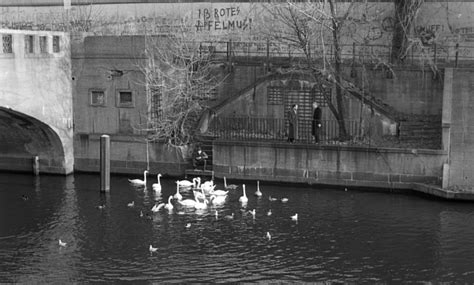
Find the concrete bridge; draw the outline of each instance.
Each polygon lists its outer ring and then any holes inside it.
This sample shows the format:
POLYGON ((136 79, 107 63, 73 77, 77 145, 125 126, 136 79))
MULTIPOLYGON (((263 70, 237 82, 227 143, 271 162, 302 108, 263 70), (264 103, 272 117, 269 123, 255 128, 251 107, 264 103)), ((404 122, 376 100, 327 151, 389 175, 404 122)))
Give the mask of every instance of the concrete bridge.
POLYGON ((21 31, 0 29, 0 170, 15 171, 33 171, 32 165, 35 157, 39 157, 39 171, 45 173, 68 174, 73 172, 74 159, 73 154, 72 87, 69 37, 66 33, 42 31, 21 31))

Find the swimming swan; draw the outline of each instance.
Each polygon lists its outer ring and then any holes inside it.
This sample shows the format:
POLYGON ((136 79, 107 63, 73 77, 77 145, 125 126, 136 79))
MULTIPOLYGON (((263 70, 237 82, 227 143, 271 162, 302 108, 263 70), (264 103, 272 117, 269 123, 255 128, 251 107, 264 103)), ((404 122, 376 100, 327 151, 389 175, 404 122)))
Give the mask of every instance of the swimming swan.
POLYGON ((173 197, 175 198, 173 199, 182 200, 182 196, 179 191, 179 186, 177 182, 176 192, 173 197))
POLYGON ((227 185, 226 177, 224 175, 224 188, 226 189, 233 190, 239 187, 237 186, 239 185, 234 184, 231 184, 227 185))
MULTIPOLYGON (((226 200, 227 196, 221 196, 211 195, 210 200, 212 205, 215 206, 224 204, 226 200)), ((217 211, 216 212, 217 214, 217 211)))
POLYGON ((157 183, 152 184, 152 189, 157 192, 161 192, 162 188, 160 180, 160 177, 163 175, 159 174, 157 176, 157 183))
POLYGON ((225 196, 227 195, 229 191, 219 190, 214 190, 210 192, 211 195, 220 196, 225 196))
POLYGON ((243 194, 241 197, 240 195, 239 202, 243 203, 247 203, 248 201, 248 197, 246 195, 245 184, 242 185, 243 194))
POLYGON ((195 186, 196 184, 196 178, 193 178, 192 181, 186 180, 182 180, 175 182, 177 183, 179 187, 188 187, 195 186))
POLYGON ((149 247, 149 251, 151 252, 155 252, 159 249, 154 247, 153 247, 150 243, 149 247))
POLYGON ((67 243, 62 241, 60 238, 58 242, 59 244, 59 246, 64 247, 68 246, 67 245, 67 243))
POLYGON ((146 184, 146 180, 148 172, 148 170, 145 170, 144 173, 144 178, 143 180, 139 179, 128 179, 129 183, 130 183, 135 186, 145 186, 146 184))
POLYGON ((291 219, 295 221, 299 220, 298 219, 298 215, 296 212, 292 217, 291 215, 291 219))
POLYGON ((259 182, 258 180, 257 182, 257 189, 255 193, 255 196, 260 197, 262 196, 262 192, 260 191, 259 182))
POLYGON ((164 206, 165 208, 165 209, 169 210, 169 211, 173 209, 173 206, 171 202, 172 198, 171 194, 168 199, 168 203, 164 206))

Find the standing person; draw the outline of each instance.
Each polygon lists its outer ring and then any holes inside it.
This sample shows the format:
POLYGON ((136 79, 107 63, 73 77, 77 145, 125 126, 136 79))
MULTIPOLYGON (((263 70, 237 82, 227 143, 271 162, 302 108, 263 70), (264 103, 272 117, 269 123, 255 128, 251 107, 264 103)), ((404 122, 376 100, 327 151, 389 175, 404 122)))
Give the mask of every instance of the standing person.
POLYGON ((322 113, 321 109, 316 101, 314 101, 313 104, 313 110, 312 129, 312 135, 314 139, 315 143, 319 143, 319 138, 321 125, 321 121, 322 113))
POLYGON ((288 112, 289 128, 288 138, 288 142, 293 143, 296 138, 297 138, 298 124, 298 114, 297 112, 298 106, 297 104, 293 104, 291 108, 288 112))

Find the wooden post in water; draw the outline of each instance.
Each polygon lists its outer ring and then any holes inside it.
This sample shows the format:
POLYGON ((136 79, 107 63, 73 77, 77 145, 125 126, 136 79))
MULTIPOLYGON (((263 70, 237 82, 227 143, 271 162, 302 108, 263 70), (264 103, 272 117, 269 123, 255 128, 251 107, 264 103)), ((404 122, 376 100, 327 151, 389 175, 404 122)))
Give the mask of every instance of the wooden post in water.
POLYGON ((33 159, 33 172, 35 176, 38 176, 39 174, 39 158, 38 156, 34 156, 33 159))
POLYGON ((110 136, 106 135, 102 135, 100 139, 100 173, 101 177, 100 182, 100 191, 102 192, 106 192, 110 190, 110 136))

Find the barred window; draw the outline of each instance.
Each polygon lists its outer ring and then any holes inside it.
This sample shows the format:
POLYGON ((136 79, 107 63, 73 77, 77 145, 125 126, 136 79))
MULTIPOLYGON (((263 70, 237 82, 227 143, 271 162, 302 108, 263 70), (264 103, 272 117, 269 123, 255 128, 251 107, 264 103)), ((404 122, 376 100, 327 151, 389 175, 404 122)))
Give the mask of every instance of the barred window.
POLYGON ((105 102, 106 102, 105 98, 105 94, 104 90, 91 90, 90 93, 90 104, 93 106, 105 106, 105 102))
POLYGON ((25 52, 28 53, 34 53, 34 36, 32 35, 25 35, 25 52))
POLYGON ((60 51, 60 36, 53 36, 53 53, 59 53, 60 51))
POLYGON ((284 99, 283 101, 284 88, 283 88, 279 86, 268 86, 267 89, 268 104, 271 105, 283 105, 284 99))
POLYGON ((45 36, 40 36, 39 39, 40 53, 48 53, 48 43, 47 39, 49 39, 45 36))
POLYGON ((118 107, 134 107, 133 103, 133 92, 129 90, 124 90, 122 91, 118 91, 118 96, 117 101, 118 99, 117 106, 118 107))
POLYGON ((150 119, 153 121, 158 119, 161 118, 161 100, 162 96, 160 88, 156 87, 151 87, 153 88, 150 88, 151 97, 151 102, 150 119))
POLYGON ((2 35, 3 51, 3 53, 13 53, 12 44, 12 35, 8 34, 6 35, 2 35))

